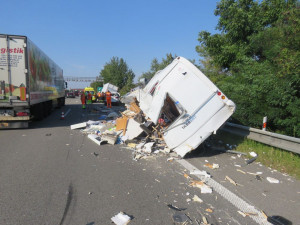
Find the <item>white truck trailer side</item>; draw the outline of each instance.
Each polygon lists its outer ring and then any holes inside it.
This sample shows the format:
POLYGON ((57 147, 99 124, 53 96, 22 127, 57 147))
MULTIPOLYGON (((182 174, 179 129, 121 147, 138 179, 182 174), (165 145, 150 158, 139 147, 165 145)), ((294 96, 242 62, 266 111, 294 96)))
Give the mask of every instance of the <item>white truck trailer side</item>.
POLYGON ((59 107, 65 105, 65 98, 63 70, 32 42, 25 36, 0 34, 0 129, 11 128, 24 128, 28 127, 28 122, 33 118, 41 119, 49 114, 53 107, 59 107))

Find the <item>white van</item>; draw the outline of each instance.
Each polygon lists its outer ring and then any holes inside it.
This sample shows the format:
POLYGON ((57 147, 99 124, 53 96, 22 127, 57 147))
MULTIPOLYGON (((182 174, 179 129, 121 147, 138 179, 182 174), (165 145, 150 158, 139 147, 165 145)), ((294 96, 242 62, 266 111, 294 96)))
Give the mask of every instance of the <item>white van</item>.
POLYGON ((218 129, 235 111, 235 104, 230 100, 196 67, 189 61, 182 57, 177 57, 173 62, 164 69, 158 72, 149 82, 144 89, 142 89, 136 97, 139 101, 140 107, 149 119, 156 124, 161 123, 165 126, 163 137, 168 147, 174 151, 179 155, 183 157, 190 151, 195 149, 207 138, 218 129))

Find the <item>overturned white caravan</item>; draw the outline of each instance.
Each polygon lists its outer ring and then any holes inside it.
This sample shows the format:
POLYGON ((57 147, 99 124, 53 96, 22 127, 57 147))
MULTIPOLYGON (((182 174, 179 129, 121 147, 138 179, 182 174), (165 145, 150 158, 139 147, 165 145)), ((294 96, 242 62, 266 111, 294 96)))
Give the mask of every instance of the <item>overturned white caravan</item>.
POLYGON ((135 96, 139 102, 139 106, 146 116, 155 124, 164 123, 165 127, 163 133, 163 137, 167 146, 181 156, 184 157, 186 153, 197 148, 202 142, 218 129, 235 111, 235 104, 229 99, 196 67, 189 61, 182 57, 177 57, 173 62, 164 69, 158 72, 149 82, 144 89, 138 91, 135 96))

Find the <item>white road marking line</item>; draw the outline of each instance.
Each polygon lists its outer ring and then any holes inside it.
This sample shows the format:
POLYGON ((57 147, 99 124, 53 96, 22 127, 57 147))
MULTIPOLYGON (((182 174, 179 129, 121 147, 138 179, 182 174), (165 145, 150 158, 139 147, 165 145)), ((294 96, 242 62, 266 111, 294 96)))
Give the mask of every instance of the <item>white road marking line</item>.
MULTIPOLYGON (((257 209, 253 206, 249 204, 245 201, 233 193, 217 182, 211 178, 205 178, 204 176, 198 175, 194 175, 196 176, 200 179, 205 181, 206 184, 212 187, 214 191, 215 191, 223 197, 238 209, 243 212, 248 212, 255 213, 258 215, 256 216, 250 216, 253 220, 259 224, 268 225, 272 225, 272 224, 268 222, 264 215, 262 214, 260 210, 257 209)), ((198 169, 187 161, 183 159, 179 160, 175 160, 180 164, 186 169, 190 171, 198 170, 198 169)))
POLYGON ((68 111, 64 114, 65 118, 71 110, 72 109, 68 109, 68 111))

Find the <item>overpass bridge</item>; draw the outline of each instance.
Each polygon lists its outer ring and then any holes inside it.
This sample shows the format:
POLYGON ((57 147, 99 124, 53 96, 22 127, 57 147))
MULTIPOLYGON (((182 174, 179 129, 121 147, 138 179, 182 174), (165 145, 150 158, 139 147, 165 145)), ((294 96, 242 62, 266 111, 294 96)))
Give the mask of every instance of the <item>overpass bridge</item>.
POLYGON ((64 81, 68 83, 68 89, 82 89, 86 87, 90 86, 90 84, 96 81, 103 81, 103 79, 99 79, 99 77, 84 77, 68 76, 64 76, 64 81))

